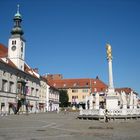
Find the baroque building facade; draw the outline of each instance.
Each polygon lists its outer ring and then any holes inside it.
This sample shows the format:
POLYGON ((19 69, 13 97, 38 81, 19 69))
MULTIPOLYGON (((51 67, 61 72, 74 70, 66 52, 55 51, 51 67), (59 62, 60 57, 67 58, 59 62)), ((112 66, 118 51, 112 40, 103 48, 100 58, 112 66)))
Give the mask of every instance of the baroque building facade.
POLYGON ((0 65, 0 100, 1 112, 10 113, 10 114, 15 113, 16 109, 17 109, 17 105, 20 100, 21 104, 21 110, 19 111, 24 112, 25 110, 25 106, 28 102, 28 108, 30 112, 34 112, 38 109, 37 108, 39 101, 39 96, 40 82, 39 78, 24 71, 17 69, 14 65, 10 65, 13 63, 9 60, 6 61, 8 62, 4 62, 1 58, 0 65))
MULTIPOLYGON (((59 94, 58 90, 49 85, 48 85, 47 81, 42 79, 41 77, 38 73, 37 69, 32 69, 25 61, 26 42, 23 36, 25 34, 24 33, 21 27, 22 17, 19 11, 19 6, 18 6, 16 14, 15 14, 13 19, 14 23, 14 26, 11 31, 11 35, 8 42, 8 48, 1 44, 0 45, 0 113, 3 114, 8 114, 30 112, 34 113, 39 112, 39 111, 44 112, 49 109, 53 102, 52 101, 50 106, 49 101, 49 96, 48 94, 52 95, 53 94, 58 96, 52 96, 54 97, 50 100, 57 100, 57 111, 59 108, 59 94)), ((53 112, 54 109, 49 110, 53 112)))

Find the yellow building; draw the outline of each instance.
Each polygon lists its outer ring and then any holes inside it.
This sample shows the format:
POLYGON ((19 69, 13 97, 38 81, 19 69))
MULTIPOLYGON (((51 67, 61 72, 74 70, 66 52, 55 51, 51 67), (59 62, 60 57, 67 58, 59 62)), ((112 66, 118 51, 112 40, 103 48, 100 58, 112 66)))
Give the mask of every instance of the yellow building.
POLYGON ((90 78, 73 79, 63 79, 63 76, 60 74, 56 74, 54 75, 47 75, 47 78, 51 84, 55 87, 59 89, 67 90, 68 95, 69 97, 69 101, 71 104, 75 103, 79 103, 84 102, 86 95, 90 95, 91 93, 94 94, 96 92, 104 92, 106 90, 107 86, 106 84, 101 81, 98 77, 96 79, 90 78))

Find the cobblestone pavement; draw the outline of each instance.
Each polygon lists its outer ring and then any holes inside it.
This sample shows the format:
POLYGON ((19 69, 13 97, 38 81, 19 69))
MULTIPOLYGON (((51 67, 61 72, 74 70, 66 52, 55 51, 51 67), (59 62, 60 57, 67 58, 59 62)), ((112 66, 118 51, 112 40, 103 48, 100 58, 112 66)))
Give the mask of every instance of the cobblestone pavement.
POLYGON ((124 120, 106 123, 102 121, 88 120, 82 120, 76 119, 77 114, 73 113, 64 114, 62 113, 57 114, 55 113, 43 113, 41 114, 19 115, 13 115, 0 117, 0 140, 140 140, 140 120, 130 120, 124 121, 124 120))

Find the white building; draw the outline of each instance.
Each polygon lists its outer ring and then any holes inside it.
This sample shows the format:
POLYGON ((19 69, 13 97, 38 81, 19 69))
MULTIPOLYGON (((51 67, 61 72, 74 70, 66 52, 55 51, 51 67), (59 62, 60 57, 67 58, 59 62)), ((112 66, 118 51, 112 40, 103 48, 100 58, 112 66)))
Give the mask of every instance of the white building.
POLYGON ((48 82, 46 78, 42 77, 40 79, 40 88, 39 97, 40 95, 39 100, 39 107, 41 112, 48 111, 59 111, 59 90, 54 87, 48 82))
POLYGON ((48 101, 48 111, 59 111, 59 90, 54 87, 53 86, 48 84, 48 90, 49 88, 48 93, 49 91, 48 96, 49 94, 48 101))
POLYGON ((35 112, 43 112, 50 111, 59 110, 59 91, 52 86, 48 85, 48 84, 45 78, 41 77, 40 76, 37 69, 33 69, 25 62, 25 58, 26 44, 24 37, 23 38, 24 33, 21 27, 22 17, 19 11, 19 6, 18 6, 16 14, 14 16, 14 26, 11 31, 11 35, 8 42, 8 47, 7 49, 4 45, 0 44, 0 113, 2 114, 6 114, 17 113, 17 112, 19 108, 19 112, 25 112, 25 111, 37 113, 35 112))

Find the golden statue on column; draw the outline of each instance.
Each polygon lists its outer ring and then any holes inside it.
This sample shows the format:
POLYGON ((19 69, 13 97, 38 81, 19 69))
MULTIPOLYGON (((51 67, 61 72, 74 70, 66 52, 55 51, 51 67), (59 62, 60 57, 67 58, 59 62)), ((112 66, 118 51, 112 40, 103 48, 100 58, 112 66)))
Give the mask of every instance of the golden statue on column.
POLYGON ((110 44, 107 44, 106 47, 107 55, 107 59, 111 60, 112 58, 112 49, 110 44))

